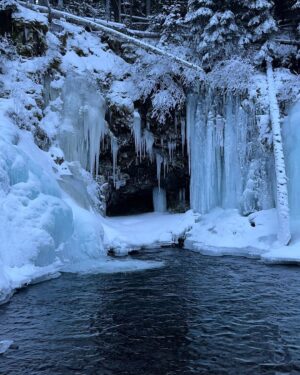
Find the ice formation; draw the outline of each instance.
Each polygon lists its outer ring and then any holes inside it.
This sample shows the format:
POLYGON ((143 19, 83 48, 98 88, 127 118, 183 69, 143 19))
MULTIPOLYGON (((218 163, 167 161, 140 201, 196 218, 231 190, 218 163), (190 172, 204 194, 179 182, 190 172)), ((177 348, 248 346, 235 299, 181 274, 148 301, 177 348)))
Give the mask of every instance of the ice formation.
POLYGON ((152 133, 148 130, 146 129, 145 128, 143 137, 144 145, 144 150, 145 148, 144 154, 147 154, 150 160, 152 161, 153 157, 153 153, 154 137, 152 133))
POLYGON ((170 162, 172 162, 174 157, 174 153, 176 149, 176 141, 168 141, 168 148, 169 158, 170 162))
POLYGON ((133 117, 133 125, 132 130, 134 135, 135 145, 136 154, 140 159, 141 161, 142 155, 142 136, 141 119, 139 113, 136 111, 134 111, 133 117))
POLYGON ((96 88, 85 79, 78 76, 69 76, 66 81, 63 87, 62 94, 63 107, 62 112, 62 124, 60 130, 59 143, 64 152, 66 160, 71 161, 79 161, 81 166, 92 173, 98 174, 99 166, 101 140, 104 136, 106 132, 105 109, 105 101, 96 88))
POLYGON ((300 219, 300 162, 299 164, 300 156, 300 101, 298 101, 291 109, 288 116, 284 122, 284 130, 283 134, 287 167, 288 184, 291 215, 291 219, 300 219))
POLYGON ((161 173, 161 167, 164 160, 162 156, 158 153, 156 153, 156 164, 157 172, 158 188, 160 189, 161 173))
POLYGON ((113 163, 113 182, 116 187, 116 178, 117 162, 118 150, 119 148, 117 140, 115 137, 111 136, 111 148, 113 163))
POLYGON ((274 207, 274 163, 272 154, 263 151, 258 141, 257 127, 255 125, 255 110, 247 108, 247 112, 243 107, 243 102, 241 98, 229 94, 222 96, 207 92, 206 93, 194 94, 189 95, 187 102, 187 147, 189 159, 191 178, 190 187, 191 207, 201 213, 206 213, 215 207, 230 208, 238 208, 242 214, 248 214, 260 209, 266 209, 274 207))
POLYGON ((166 192, 164 189, 160 188, 154 188, 153 191, 153 202, 154 212, 165 212, 167 211, 167 207, 166 192))

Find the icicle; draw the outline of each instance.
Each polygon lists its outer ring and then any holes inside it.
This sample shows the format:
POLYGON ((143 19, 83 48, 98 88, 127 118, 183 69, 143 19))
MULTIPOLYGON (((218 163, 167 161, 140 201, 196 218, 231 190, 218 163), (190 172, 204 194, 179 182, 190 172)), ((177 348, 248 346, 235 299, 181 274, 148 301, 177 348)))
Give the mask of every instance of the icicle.
POLYGON ((190 197, 191 207, 198 212, 205 213, 218 206, 228 209, 237 208, 242 212, 249 212, 249 210, 274 208, 273 197, 274 170, 272 172, 273 159, 267 152, 263 150, 259 141, 259 132, 256 121, 255 111, 246 111, 241 104, 240 96, 228 93, 223 96, 219 96, 212 90, 204 90, 198 95, 188 95, 187 104, 186 139, 190 170, 190 197), (215 115, 216 110, 219 114, 215 115))
POLYGON ((112 135, 111 140, 111 147, 113 162, 113 182, 115 187, 116 185, 116 175, 117 163, 118 147, 119 149, 118 144, 116 138, 115 139, 112 135))
POLYGON ((136 111, 134 111, 134 114, 132 130, 134 136, 135 144, 135 150, 137 155, 140 159, 141 161, 142 155, 142 138, 141 123, 141 119, 139 113, 136 111))
POLYGON ((165 179, 166 177, 166 173, 168 173, 168 160, 165 158, 164 157, 163 163, 164 171, 164 175, 163 173, 164 177, 165 179))
POLYGON ((291 214, 291 218, 298 220, 300 219, 300 162, 299 164, 300 156, 300 126, 299 128, 300 120, 300 100, 290 109, 288 116, 285 120, 283 129, 284 129, 283 137, 284 141, 284 149, 286 158, 287 168, 288 183, 291 214))
POLYGON ((176 150, 176 142, 174 141, 168 141, 168 149, 170 162, 172 162, 174 155, 174 150, 176 150))
POLYGON ((148 130, 145 130, 144 133, 143 140, 144 138, 145 148, 146 152, 151 161, 152 161, 153 157, 153 153, 154 137, 152 133, 148 130))
POLYGON ((181 134, 182 150, 182 154, 184 154, 184 151, 186 139, 186 126, 185 119, 183 118, 181 118, 181 134))
POLYGON ((64 152, 66 160, 71 161, 79 161, 82 167, 98 175, 101 144, 107 129, 105 118, 105 102, 102 96, 97 92, 96 88, 89 84, 81 78, 71 76, 66 79, 62 92, 63 105, 62 116, 62 124, 59 136, 59 143, 64 152))
POLYGON ((153 203, 154 211, 156 212, 160 212, 162 213, 167 211, 167 207, 166 192, 163 188, 162 190, 159 186, 159 188, 154 188, 153 191, 153 203))
POLYGON ((163 162, 163 157, 158 153, 156 153, 156 158, 157 172, 158 188, 160 189, 161 170, 161 165, 163 162))

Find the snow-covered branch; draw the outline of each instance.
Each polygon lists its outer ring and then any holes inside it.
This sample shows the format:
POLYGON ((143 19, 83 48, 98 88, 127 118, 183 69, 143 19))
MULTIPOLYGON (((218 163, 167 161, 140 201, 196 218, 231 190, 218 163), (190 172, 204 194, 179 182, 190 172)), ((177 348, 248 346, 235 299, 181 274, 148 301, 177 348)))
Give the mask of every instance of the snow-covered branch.
MULTIPOLYGON (((196 70, 199 74, 199 78, 203 79, 205 74, 202 68, 199 66, 161 49, 118 31, 93 21, 88 20, 82 17, 76 16, 69 13, 52 9, 52 17, 58 19, 63 18, 72 23, 82 26, 86 27, 87 26, 94 30, 101 31, 106 34, 128 43, 131 43, 149 52, 166 57, 188 68, 196 70)), ((22 5, 29 8, 33 10, 39 11, 44 13, 48 11, 47 7, 36 5, 28 4, 22 1, 19 1, 22 5)))

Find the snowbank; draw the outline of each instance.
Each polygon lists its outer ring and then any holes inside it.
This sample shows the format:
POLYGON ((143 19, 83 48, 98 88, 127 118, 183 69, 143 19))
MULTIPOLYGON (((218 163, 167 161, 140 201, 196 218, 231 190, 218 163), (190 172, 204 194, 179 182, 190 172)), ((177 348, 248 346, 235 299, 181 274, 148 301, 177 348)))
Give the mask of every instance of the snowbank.
MULTIPOLYGON (((31 132, 18 129, 5 114, 13 104, 12 100, 0 99, 0 224, 0 302, 6 301, 14 290, 28 284, 59 276, 59 271, 84 273, 89 272, 124 272, 155 268, 163 265, 159 262, 144 262, 130 259, 122 261, 109 260, 106 256, 103 240, 104 233, 102 227, 104 220, 89 207, 82 207, 82 201, 88 202, 88 197, 83 197, 87 192, 87 188, 80 190, 80 199, 76 200, 76 195, 72 190, 72 181, 76 189, 76 174, 72 176, 70 185, 64 184, 64 190, 58 182, 63 178, 49 152, 42 151, 35 144, 31 132)), ((82 179, 82 187, 90 182, 82 179)))
POLYGON ((185 233, 192 227, 195 222, 195 216, 191 210, 184 214, 150 213, 133 216, 128 216, 103 219, 102 224, 104 231, 104 246, 108 249, 113 249, 116 254, 123 255, 135 249, 160 247, 165 246, 169 246, 177 242, 180 237, 184 237, 185 233))
POLYGON ((281 246, 277 240, 277 233, 278 229, 276 209, 266 210, 254 213, 246 217, 241 216, 237 210, 226 210, 218 208, 208 214, 200 216, 197 222, 187 234, 187 238, 185 242, 185 248, 199 252, 204 255, 219 256, 230 255, 234 256, 255 257, 269 263, 275 263, 282 264, 287 263, 300 264, 300 222, 292 222, 292 228, 293 240, 289 246, 281 246))

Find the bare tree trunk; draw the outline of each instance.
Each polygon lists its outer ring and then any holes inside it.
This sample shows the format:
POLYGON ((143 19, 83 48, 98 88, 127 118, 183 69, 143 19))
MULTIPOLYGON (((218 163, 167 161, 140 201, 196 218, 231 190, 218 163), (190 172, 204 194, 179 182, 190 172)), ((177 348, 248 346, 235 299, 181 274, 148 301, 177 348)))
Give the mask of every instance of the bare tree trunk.
POLYGON ((46 5, 48 9, 48 20, 50 24, 52 21, 52 12, 49 0, 46 0, 46 5))
POLYGON ((146 15, 148 18, 151 14, 151 0, 146 0, 146 15))
POLYGON ((111 2, 110 0, 106 0, 106 20, 109 21, 110 21, 111 7, 111 2))
POLYGON ((121 22, 121 0, 118 0, 118 5, 117 3, 118 9, 118 22, 122 23, 121 22))
POLYGON ((288 245, 291 239, 290 226, 287 180, 281 132, 280 119, 280 112, 276 94, 276 90, 274 80, 274 75, 271 61, 267 61, 267 72, 268 88, 270 107, 270 113, 273 137, 273 144, 275 163, 277 189, 277 202, 278 224, 278 241, 283 245, 288 245))

